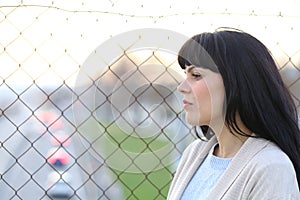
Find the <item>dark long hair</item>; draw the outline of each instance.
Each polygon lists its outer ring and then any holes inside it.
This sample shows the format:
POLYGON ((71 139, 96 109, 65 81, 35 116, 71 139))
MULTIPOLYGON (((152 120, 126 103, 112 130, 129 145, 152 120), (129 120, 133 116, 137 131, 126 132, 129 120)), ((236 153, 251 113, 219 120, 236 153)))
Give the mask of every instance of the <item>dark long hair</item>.
MULTIPOLYGON (((220 73, 223 79, 226 96, 226 101, 225 124, 233 134, 248 135, 242 132, 237 124, 236 114, 238 113, 242 121, 248 129, 255 133, 256 137, 264 138, 273 142, 279 146, 288 156, 292 162, 297 175, 298 187, 300 184, 300 131, 298 125, 298 116, 296 107, 287 88, 285 86, 269 50, 258 40, 249 34, 238 30, 222 30, 211 33, 203 33, 195 36, 190 39, 184 44, 179 52, 178 59, 179 64, 183 68, 192 64, 196 66, 207 68, 220 73), (203 49, 208 53, 212 60, 205 58, 207 55, 203 53, 203 49)), ((201 129, 204 131, 210 130, 206 125, 201 129)))

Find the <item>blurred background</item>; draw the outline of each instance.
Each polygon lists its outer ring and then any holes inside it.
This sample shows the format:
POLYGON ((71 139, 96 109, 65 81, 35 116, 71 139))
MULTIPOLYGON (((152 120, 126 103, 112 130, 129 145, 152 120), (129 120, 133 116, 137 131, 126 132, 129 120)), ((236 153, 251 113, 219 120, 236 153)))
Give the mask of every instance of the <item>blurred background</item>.
POLYGON ((128 1, 116 0, 1 0, 0 5, 0 174, 0 199, 165 199, 178 161, 184 149, 195 138, 191 128, 184 121, 184 114, 181 108, 181 97, 175 90, 184 77, 176 61, 176 51, 185 39, 203 31, 213 31, 219 27, 231 27, 240 29, 253 35, 264 43, 271 51, 277 63, 281 74, 300 112, 300 25, 300 0, 267 0, 263 1, 213 0, 160 0, 132 0, 128 1), (162 48, 167 41, 169 48, 162 48))

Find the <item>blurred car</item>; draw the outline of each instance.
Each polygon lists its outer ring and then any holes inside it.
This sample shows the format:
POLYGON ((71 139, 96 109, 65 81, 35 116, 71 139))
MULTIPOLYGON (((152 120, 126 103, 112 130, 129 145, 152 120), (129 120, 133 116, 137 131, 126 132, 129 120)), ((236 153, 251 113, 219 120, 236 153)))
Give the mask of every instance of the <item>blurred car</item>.
POLYGON ((69 173, 65 172, 53 171, 55 172, 50 173, 47 178, 47 184, 49 188, 47 192, 47 193, 51 198, 68 199, 74 195, 74 191, 70 185, 71 183, 71 177, 69 173))
POLYGON ((47 154, 46 159, 47 157, 47 162, 54 166, 61 167, 68 164, 70 162, 71 156, 62 148, 51 148, 47 154))

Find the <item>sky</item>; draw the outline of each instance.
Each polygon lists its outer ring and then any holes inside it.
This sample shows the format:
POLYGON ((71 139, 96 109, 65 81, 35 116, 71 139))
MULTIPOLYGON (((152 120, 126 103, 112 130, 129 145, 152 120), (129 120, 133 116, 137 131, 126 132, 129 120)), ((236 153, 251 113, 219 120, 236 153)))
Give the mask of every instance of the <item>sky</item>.
MULTIPOLYGON (((0 2, 0 30, 6 30, 0 32, 0 80, 12 87, 22 86, 29 87, 33 82, 41 86, 66 84, 73 87, 82 65, 92 53, 96 49, 104 43, 113 39, 119 35, 138 29, 150 28, 157 29, 166 29, 188 37, 204 31, 212 31, 219 27, 232 27, 241 29, 257 37, 270 48, 276 58, 279 65, 283 65, 290 60, 298 64, 300 59, 298 36, 300 32, 299 16, 300 0, 267 0, 261 1, 215 0, 205 1, 187 0, 183 1, 179 0, 97 0, 61 0, 47 1, 27 0, 19 1, 5 0, 0 2)), ((126 39, 120 43, 126 43, 126 39)))

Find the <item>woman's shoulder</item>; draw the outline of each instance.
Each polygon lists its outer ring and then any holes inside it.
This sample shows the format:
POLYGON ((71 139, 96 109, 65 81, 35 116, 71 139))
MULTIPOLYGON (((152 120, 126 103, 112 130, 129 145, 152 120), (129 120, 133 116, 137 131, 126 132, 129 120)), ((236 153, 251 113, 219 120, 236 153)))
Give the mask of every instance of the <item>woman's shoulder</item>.
POLYGON ((248 138, 238 153, 233 159, 226 171, 222 179, 224 183, 223 182, 221 189, 226 184, 231 185, 232 191, 243 186, 244 187, 240 194, 247 197, 247 199, 299 199, 299 193, 295 170, 292 163, 289 158, 277 145, 270 141, 259 138, 248 138))
MULTIPOLYGON (((242 175, 247 181, 252 196, 253 194, 253 199, 299 199, 299 193, 295 170, 292 163, 287 155, 275 144, 269 141, 265 141, 266 145, 253 157, 243 171, 242 175)), ((252 147, 255 148, 255 146, 252 147)))
MULTIPOLYGON (((287 155, 275 144, 273 142, 262 139, 254 139, 256 140, 260 140, 260 142, 262 141, 266 143, 266 145, 254 155, 247 165, 246 169, 251 173, 255 173, 258 177, 268 177, 269 180, 275 180, 277 181, 281 179, 292 178, 292 179, 297 176, 296 175, 294 167, 291 161, 287 155)), ((255 144, 252 148, 256 148, 255 144)))
MULTIPOLYGON (((262 167, 276 164, 277 165, 292 166, 292 163, 288 156, 280 149, 277 145, 270 141, 266 141, 267 145, 260 151, 254 156, 253 160, 254 162, 258 162, 262 167)), ((262 140, 264 139, 259 139, 262 140)))

